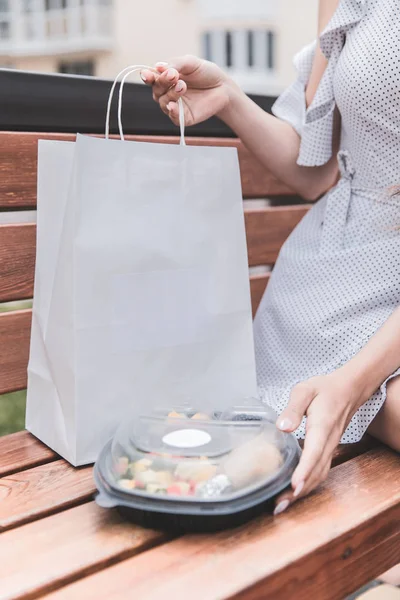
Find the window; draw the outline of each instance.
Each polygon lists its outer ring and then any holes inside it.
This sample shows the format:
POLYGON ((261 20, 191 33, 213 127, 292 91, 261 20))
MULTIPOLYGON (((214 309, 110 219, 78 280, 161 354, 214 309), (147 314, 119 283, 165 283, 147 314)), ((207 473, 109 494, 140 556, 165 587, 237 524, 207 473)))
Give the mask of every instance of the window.
POLYGON ((58 71, 59 73, 68 74, 83 75, 90 76, 94 76, 95 72, 95 65, 93 60, 86 61, 62 62, 59 64, 58 71))
POLYGON ((254 66, 254 32, 250 30, 250 31, 247 32, 247 64, 250 68, 254 66))
POLYGON ((203 44, 203 56, 206 60, 211 61, 212 61, 212 57, 211 36, 211 32, 207 32, 203 34, 202 42, 203 44))
POLYGON ((9 19, 10 19, 9 13, 10 9, 8 0, 0 0, 0 40, 6 40, 10 38, 10 27, 11 27, 9 19))
POLYGON ((275 35, 272 31, 268 31, 267 34, 267 68, 271 70, 275 69, 275 35))
POLYGON ((240 30, 232 31, 215 30, 203 33, 202 40, 202 54, 205 59, 215 62, 222 67, 236 69, 242 71, 246 69, 257 71, 273 71, 276 67, 275 49, 276 41, 276 36, 273 31, 264 29, 240 30))
POLYGON ((47 11, 60 9, 64 9, 68 7, 68 0, 45 0, 45 10, 47 11))
POLYGON ((29 13, 33 11, 33 4, 32 0, 24 0, 23 5, 23 11, 27 13, 29 13))
POLYGON ((0 39, 2 40, 6 40, 10 38, 10 22, 6 21, 0 21, 0 39))
POLYGON ((232 67, 233 65, 233 55, 232 57, 233 52, 232 33, 228 31, 228 32, 225 33, 225 52, 226 58, 225 63, 227 67, 232 67))

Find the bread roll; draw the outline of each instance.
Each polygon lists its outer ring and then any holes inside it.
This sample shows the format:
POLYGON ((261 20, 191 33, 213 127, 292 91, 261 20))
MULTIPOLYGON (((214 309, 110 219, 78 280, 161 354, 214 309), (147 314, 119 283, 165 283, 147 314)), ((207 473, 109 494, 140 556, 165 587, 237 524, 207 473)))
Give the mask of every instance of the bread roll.
POLYGON ((235 488, 241 489, 268 477, 279 470, 283 462, 283 458, 279 449, 273 444, 265 440, 263 436, 261 435, 237 447, 222 461, 221 470, 225 473, 232 483, 235 488))

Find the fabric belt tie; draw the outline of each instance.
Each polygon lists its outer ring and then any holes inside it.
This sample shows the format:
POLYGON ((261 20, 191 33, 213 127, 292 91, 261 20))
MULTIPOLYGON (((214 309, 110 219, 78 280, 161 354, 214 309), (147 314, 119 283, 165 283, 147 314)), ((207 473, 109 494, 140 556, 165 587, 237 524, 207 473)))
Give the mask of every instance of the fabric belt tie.
POLYGON ((350 154, 347 150, 341 150, 338 154, 338 163, 341 177, 338 183, 328 195, 322 227, 322 232, 320 246, 320 254, 325 255, 336 251, 340 251, 343 247, 344 236, 352 193, 359 193, 368 197, 372 197, 377 198, 382 195, 382 190, 376 189, 358 187, 353 185, 355 171, 350 154))

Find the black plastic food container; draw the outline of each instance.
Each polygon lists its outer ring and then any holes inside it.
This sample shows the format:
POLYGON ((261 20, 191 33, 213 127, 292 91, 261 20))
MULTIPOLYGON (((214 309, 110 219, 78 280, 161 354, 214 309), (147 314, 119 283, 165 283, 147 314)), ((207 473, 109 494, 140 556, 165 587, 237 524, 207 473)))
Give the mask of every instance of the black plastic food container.
POLYGON ((258 404, 247 402, 222 413, 203 414, 187 407, 176 408, 168 413, 161 410, 137 417, 131 422, 123 423, 113 440, 106 445, 96 463, 94 473, 98 491, 96 502, 104 508, 117 508, 127 518, 144 526, 159 529, 187 531, 213 531, 237 526, 269 509, 272 499, 289 485, 301 451, 294 436, 277 431, 274 414, 258 404))

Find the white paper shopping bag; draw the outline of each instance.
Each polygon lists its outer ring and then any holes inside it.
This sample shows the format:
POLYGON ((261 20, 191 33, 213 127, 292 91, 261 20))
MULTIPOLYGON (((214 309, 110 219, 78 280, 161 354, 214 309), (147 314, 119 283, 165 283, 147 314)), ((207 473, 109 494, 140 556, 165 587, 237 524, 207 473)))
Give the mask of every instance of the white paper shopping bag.
POLYGON ((216 147, 193 147, 124 141, 121 128, 121 141, 77 135, 76 144, 44 141, 39 143, 38 202, 38 242, 32 334, 28 387, 27 429, 76 466, 93 461, 118 424, 136 410, 189 403, 200 410, 223 408, 256 392, 256 385, 247 256, 237 149, 216 147))

